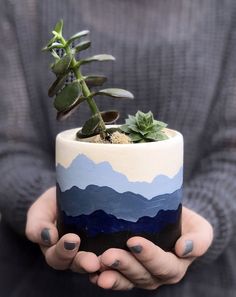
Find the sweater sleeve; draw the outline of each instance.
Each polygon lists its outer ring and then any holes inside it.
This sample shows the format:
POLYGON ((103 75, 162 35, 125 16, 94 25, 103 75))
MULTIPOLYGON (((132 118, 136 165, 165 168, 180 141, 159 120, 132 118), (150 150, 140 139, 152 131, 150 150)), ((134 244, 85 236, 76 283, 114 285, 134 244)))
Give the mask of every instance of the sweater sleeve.
POLYGON ((53 158, 46 150, 40 135, 35 126, 34 120, 34 113, 38 111, 32 110, 31 102, 27 90, 27 86, 24 74, 24 69, 19 52, 14 22, 8 6, 10 2, 2 1, 0 13, 0 39, 2 43, 0 47, 0 59, 1 63, 0 72, 0 91, 0 161, 0 210, 2 217, 13 229, 19 233, 24 234, 27 210, 36 198, 51 186, 55 185, 55 178, 53 158))
POLYGON ((211 112, 207 120, 206 127, 202 134, 201 141, 208 144, 207 149, 202 153, 197 165, 197 167, 191 179, 186 183, 184 191, 184 205, 195 211, 204 217, 212 224, 214 231, 214 238, 213 243, 209 250, 201 259, 202 262, 210 262, 216 259, 226 248, 232 238, 236 223, 235 217, 236 213, 236 31, 235 29, 236 17, 232 17, 232 26, 228 36, 228 42, 225 46, 225 52, 222 61, 222 66, 221 77, 219 77, 218 87, 215 93, 213 100, 211 112))

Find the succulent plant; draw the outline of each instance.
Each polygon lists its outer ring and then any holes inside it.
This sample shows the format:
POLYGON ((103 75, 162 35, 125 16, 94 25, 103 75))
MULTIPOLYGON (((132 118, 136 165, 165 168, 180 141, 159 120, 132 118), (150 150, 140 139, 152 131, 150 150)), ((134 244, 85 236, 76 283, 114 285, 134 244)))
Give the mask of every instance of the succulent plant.
POLYGON ((125 124, 120 127, 120 130, 124 132, 130 137, 132 141, 136 143, 147 142, 159 141, 167 139, 169 139, 163 130, 167 125, 166 123, 159 121, 155 120, 151 111, 147 112, 149 113, 144 113, 140 111, 139 111, 134 115, 136 116, 129 115, 125 122, 125 124))
POLYGON ((63 20, 60 20, 56 25, 54 30, 52 32, 54 36, 43 49, 45 51, 49 51, 54 58, 54 62, 51 66, 51 70, 56 76, 56 80, 53 82, 48 91, 48 95, 51 97, 55 96, 54 105, 57 111, 57 119, 62 120, 71 115, 79 106, 82 102, 87 102, 90 108, 92 115, 84 124, 81 130, 77 134, 78 138, 93 136, 99 133, 104 140, 109 136, 106 128, 105 123, 113 123, 119 117, 119 113, 116 110, 100 112, 94 99, 99 95, 108 96, 115 98, 122 98, 133 99, 133 94, 126 90, 115 88, 110 88, 92 91, 91 89, 102 85, 108 79, 104 76, 100 75, 83 75, 81 69, 83 65, 96 61, 113 61, 116 59, 111 55, 105 54, 101 54, 86 58, 78 58, 78 54, 90 47, 91 43, 89 40, 80 40, 89 34, 88 30, 81 31, 75 34, 66 40, 63 36, 63 20), (70 76, 73 78, 69 84, 66 82, 70 76), (80 42, 76 44, 77 41, 81 41, 80 42))

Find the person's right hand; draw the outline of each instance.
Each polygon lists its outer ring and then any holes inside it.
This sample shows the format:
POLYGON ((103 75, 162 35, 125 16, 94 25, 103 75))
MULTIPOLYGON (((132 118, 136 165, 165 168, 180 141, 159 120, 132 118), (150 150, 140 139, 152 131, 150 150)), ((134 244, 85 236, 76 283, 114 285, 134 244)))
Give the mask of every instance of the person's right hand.
POLYGON ((100 269, 100 263, 98 258, 94 253, 79 251, 80 239, 78 235, 70 233, 65 235, 59 239, 56 224, 56 217, 57 213, 56 206, 56 188, 52 187, 42 194, 32 205, 27 213, 26 236, 31 241, 39 244, 48 265, 57 270, 63 270, 70 269, 75 272, 86 273, 94 273, 100 269))

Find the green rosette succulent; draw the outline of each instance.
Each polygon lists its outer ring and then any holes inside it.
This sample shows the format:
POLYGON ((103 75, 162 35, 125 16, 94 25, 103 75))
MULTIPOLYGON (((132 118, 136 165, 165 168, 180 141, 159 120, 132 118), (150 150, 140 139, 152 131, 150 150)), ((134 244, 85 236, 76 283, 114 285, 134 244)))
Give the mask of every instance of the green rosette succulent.
POLYGON ((151 142, 160 141, 168 139, 168 137, 165 133, 164 128, 166 128, 167 124, 163 122, 155 120, 151 111, 147 112, 149 113, 144 113, 140 111, 139 111, 134 115, 136 116, 129 115, 125 122, 125 124, 120 127, 120 130, 126 133, 134 143, 151 142))

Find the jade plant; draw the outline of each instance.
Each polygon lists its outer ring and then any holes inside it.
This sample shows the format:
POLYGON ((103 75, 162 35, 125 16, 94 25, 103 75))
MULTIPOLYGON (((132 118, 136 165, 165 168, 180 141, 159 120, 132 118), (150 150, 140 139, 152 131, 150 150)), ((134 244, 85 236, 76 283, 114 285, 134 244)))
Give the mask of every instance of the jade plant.
POLYGON ((87 102, 92 114, 90 118, 85 122, 82 128, 77 133, 77 138, 85 138, 100 134, 101 140, 109 140, 113 132, 117 130, 127 135, 132 142, 145 142, 163 140, 167 138, 162 129, 166 127, 165 123, 154 120, 151 112, 146 113, 138 112, 135 116, 131 116, 126 120, 126 124, 118 128, 112 129, 107 128, 106 124, 114 123, 119 117, 119 113, 115 110, 109 111, 100 111, 95 101, 95 97, 102 95, 117 98, 122 98, 133 99, 134 97, 132 93, 126 90, 117 88, 108 88, 94 91, 94 87, 101 87, 108 79, 102 75, 83 75, 82 70, 83 65, 94 62, 110 61, 114 61, 116 57, 106 54, 100 54, 85 58, 80 58, 79 53, 89 48, 92 43, 88 40, 84 40, 89 34, 88 30, 81 31, 66 39, 63 35, 63 20, 60 20, 52 31, 53 37, 42 50, 47 51, 53 55, 54 61, 51 65, 51 70, 55 74, 56 79, 49 88, 48 93, 49 97, 54 97, 54 106, 57 111, 57 120, 63 120, 70 116, 79 106, 82 102, 87 102), (68 80, 72 77, 72 81, 68 84, 68 80))

